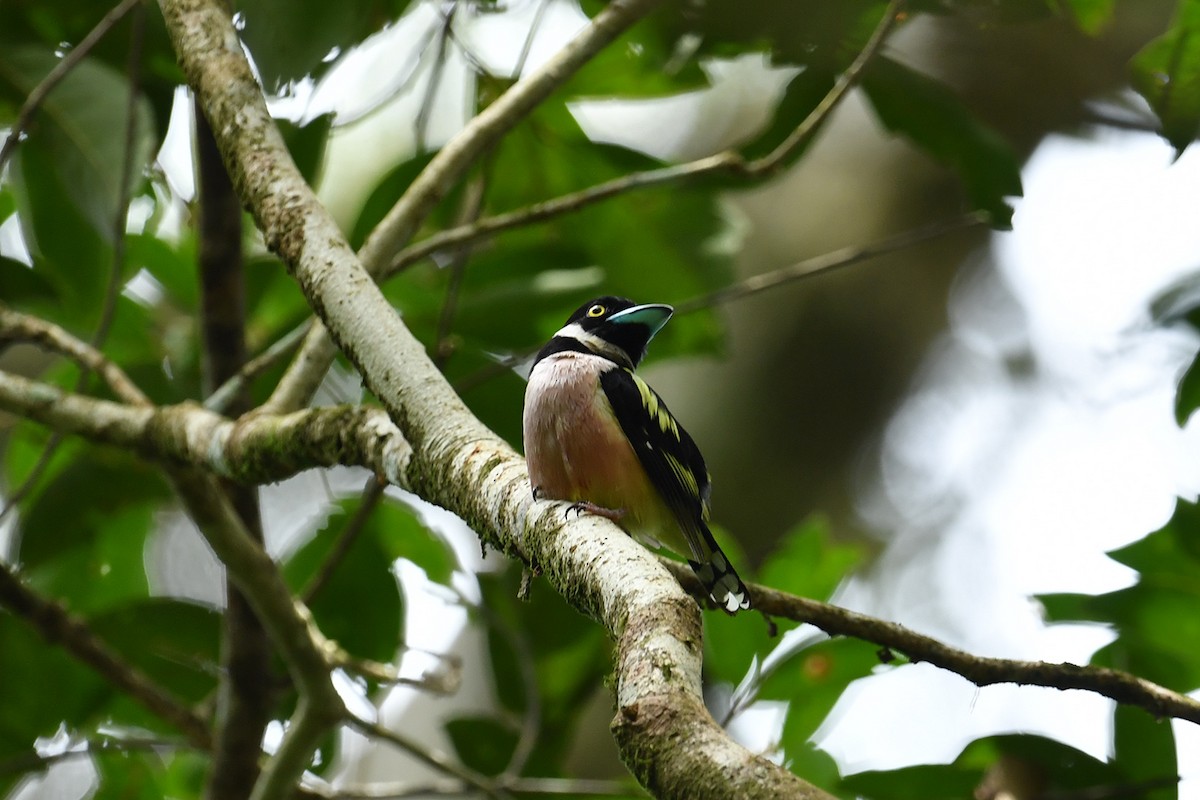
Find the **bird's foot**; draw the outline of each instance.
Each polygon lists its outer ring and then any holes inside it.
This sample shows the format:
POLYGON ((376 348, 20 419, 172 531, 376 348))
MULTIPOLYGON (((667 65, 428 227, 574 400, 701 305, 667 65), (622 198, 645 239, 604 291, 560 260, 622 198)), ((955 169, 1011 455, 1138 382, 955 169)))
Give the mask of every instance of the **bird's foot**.
POLYGON ((572 511, 581 516, 585 512, 595 515, 601 516, 614 522, 618 522, 627 515, 627 509, 611 509, 592 503, 586 501, 582 501, 571 504, 566 510, 565 514, 568 518, 572 511))

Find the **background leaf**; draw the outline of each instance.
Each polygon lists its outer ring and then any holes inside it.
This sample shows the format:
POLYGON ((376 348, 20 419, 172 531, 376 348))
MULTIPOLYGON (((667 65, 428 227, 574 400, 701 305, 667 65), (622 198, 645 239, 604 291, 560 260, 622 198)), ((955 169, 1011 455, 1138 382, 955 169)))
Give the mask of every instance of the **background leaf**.
POLYGON ((1005 198, 1022 194, 1019 166, 1010 148, 996 132, 982 123, 942 84, 887 57, 880 57, 873 62, 863 77, 862 85, 882 124, 891 131, 902 134, 930 155, 956 172, 963 182, 968 197, 973 206, 991 213, 993 225, 1002 228, 1011 228, 1012 209, 1005 198))
POLYGON ((1161 121, 1163 137, 1175 147, 1178 156, 1194 140, 1200 127, 1200 0, 1179 0, 1175 17, 1168 31, 1145 46, 1131 62, 1133 85, 1148 102, 1161 121))

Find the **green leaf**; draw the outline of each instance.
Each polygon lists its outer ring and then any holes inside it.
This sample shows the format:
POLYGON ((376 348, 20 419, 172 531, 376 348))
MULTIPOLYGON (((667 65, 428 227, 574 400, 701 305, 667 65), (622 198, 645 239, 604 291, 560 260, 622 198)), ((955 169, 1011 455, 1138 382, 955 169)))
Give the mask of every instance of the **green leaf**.
POLYGON ((165 500, 169 495, 158 470, 152 469, 133 456, 119 451, 98 446, 84 448, 39 492, 22 506, 19 559, 25 569, 36 568, 53 561, 65 552, 78 547, 90 547, 97 536, 102 534, 111 517, 165 500))
POLYGON ((790 700, 784 740, 785 748, 789 742, 796 745, 810 737, 825 718, 847 686, 855 680, 869 675, 880 664, 877 645, 854 639, 833 639, 818 642, 795 653, 775 668, 762 684, 758 697, 768 700, 790 700))
POLYGON ((862 559, 862 550, 858 545, 832 542, 829 520, 822 516, 813 516, 789 532, 765 563, 760 573, 761 582, 776 589, 812 599, 825 600, 831 597, 836 588, 862 559))
POLYGON ((1116 753, 1115 766, 1120 770, 1121 780, 1112 782, 1118 786, 1166 784, 1141 790, 1137 796, 1145 800, 1175 800, 1178 796, 1178 781, 1173 779, 1178 773, 1174 732, 1170 724, 1154 718, 1143 709, 1120 705, 1115 712, 1115 735, 1116 753))
POLYGON ((1200 127, 1200 0, 1179 0, 1175 16, 1168 31, 1144 47, 1131 62, 1133 86, 1147 100, 1161 121, 1163 137, 1174 146, 1179 156, 1194 139, 1200 127))
POLYGON ((956 172, 963 181, 968 196, 973 206, 991 213, 993 225, 1000 228, 1011 227, 1012 210, 1005 198, 1022 194, 1019 166, 1009 146, 995 131, 978 120, 946 86, 884 56, 874 61, 864 76, 862 85, 882 124, 890 131, 904 135, 934 158, 956 172))
POLYGON ((816 749, 809 740, 851 681, 868 675, 878 661, 874 645, 856 640, 840 639, 825 641, 804 649, 782 663, 763 684, 759 696, 764 699, 787 699, 788 709, 780 742, 791 770, 820 786, 833 790, 838 778, 837 766, 828 755, 816 749))
POLYGON ((1116 0, 1049 0, 1052 8, 1071 17, 1080 29, 1091 35, 1096 35, 1112 18, 1116 0))
POLYGON ((57 294, 57 290, 53 283, 45 276, 44 271, 38 270, 10 258, 0 256, 0 296, 7 303, 30 311, 30 306, 39 307, 53 300, 57 294))
POLYGON ((64 723, 71 727, 81 727, 114 691, 90 670, 69 657, 63 649, 46 643, 28 623, 12 614, 0 614, 0 673, 8 687, 27 687, 29 691, 7 691, 0 707, 0 761, 31 751, 33 742, 38 737, 52 735, 64 723), (36 687, 54 687, 52 692, 35 691, 36 687))
POLYGON ((323 162, 327 143, 334 117, 333 113, 326 113, 311 119, 302 126, 287 120, 276 120, 293 160, 308 184, 315 185, 323 162))
POLYGON ((1174 407, 1175 417, 1178 425, 1184 426, 1195 410, 1200 407, 1200 354, 1198 354, 1181 377, 1177 389, 1174 407))
POLYGON ((982 770, 955 765, 921 765, 894 770, 861 772, 843 779, 839 788, 847 795, 857 796, 869 800, 957 800, 978 796, 976 790, 983 778, 982 770))
MULTIPOLYGON (((789 532, 760 570, 757 580, 765 585, 805 597, 826 600, 862 556, 856 546, 830 543, 827 519, 815 515, 789 532)), ((709 676, 735 684, 739 683, 750 667, 752 658, 757 657, 760 663, 779 642, 778 637, 770 637, 768 626, 752 622, 743 615, 735 617, 713 612, 705 617, 705 667, 709 676)), ((727 556, 738 566, 744 580, 751 579, 743 566, 748 561, 727 549, 727 556)), ((796 623, 785 620, 774 620, 781 633, 794 628, 796 623)), ((780 697, 790 697, 790 690, 782 689, 780 697)), ((721 538, 723 548, 728 539, 721 538)))
POLYGON ((1200 685, 1200 618, 1194 612, 1200 605, 1200 505, 1179 499, 1173 516, 1163 528, 1128 546, 1108 554, 1115 560, 1138 571, 1139 579, 1134 586, 1099 596, 1060 595, 1042 598, 1051 619, 1080 619, 1111 623, 1119 633, 1117 639, 1096 654, 1092 663, 1119 668, 1181 691, 1188 691, 1200 685))
POLYGON ((106 240, 84 216, 78 203, 73 200, 71 184, 61 173, 53 150, 40 138, 30 138, 23 142, 9 168, 23 236, 30 249, 35 274, 56 289, 64 310, 72 317, 72 327, 89 327, 97 309, 96 298, 103 296, 103 286, 112 264, 112 251, 106 240))
POLYGON ((508 765, 517 745, 518 735, 511 727, 491 717, 479 716, 463 716, 446 721, 445 728, 459 757, 466 766, 483 775, 492 776, 499 775, 508 765))
POLYGON ((562 770, 573 733, 585 707, 613 667, 609 644, 600 628, 568 605, 559 594, 539 581, 533 582, 528 603, 517 599, 518 571, 510 570, 505 574, 480 574, 484 613, 496 697, 509 712, 526 713, 530 699, 527 695, 527 682, 522 665, 532 670, 541 710, 540 732, 526 771, 530 774, 557 774, 562 770))
POLYGON ((142 752, 123 752, 115 748, 111 751, 100 754, 93 759, 99 773, 99 785, 91 797, 95 800, 159 800, 165 796, 160 782, 163 770, 159 757, 142 752))
MULTIPOLYGON (((127 179, 132 187, 151 157, 155 140, 152 109, 144 98, 139 99, 136 109, 132 156, 128 173, 124 173, 126 110, 130 87, 124 76, 94 59, 84 58, 45 99, 20 149, 36 141, 47 149, 61 184, 71 190, 67 194, 99 235, 111 243, 123 180, 127 179)), ((0 47, 0 89, 25 97, 59 61, 55 54, 32 47, 0 47)), ((45 242, 37 241, 30 246, 43 246, 45 242)))
POLYGON ((5 222, 16 210, 16 201, 12 194, 6 187, 0 186, 0 223, 5 222))
POLYGON ((442 537, 423 524, 411 510, 396 502, 386 500, 376 510, 372 523, 376 530, 380 543, 390 560, 405 559, 423 569, 430 580, 445 585, 449 585, 452 574, 459 566, 453 551, 442 537))
POLYGON ((66 602, 75 612, 88 613, 110 608, 147 595, 148 590, 142 550, 157 509, 167 495, 159 473, 128 454, 96 447, 84 449, 24 505, 19 528, 19 559, 31 584, 41 592, 66 602))
POLYGON ((185 701, 192 703, 201 701, 215 689, 219 670, 220 615, 215 609, 169 598, 149 598, 91 617, 88 622, 93 631, 129 662, 151 677, 154 681, 185 701))
MULTIPOLYGON (((747 158, 760 158, 771 152, 787 138, 813 111, 834 85, 835 77, 834 72, 810 66, 790 81, 767 130, 741 150, 747 158)), ((785 161, 786 165, 795 163, 808 148, 795 150, 785 161)))
MULTIPOLYGON (((379 661, 392 661, 401 642, 403 621, 401 593, 390 565, 395 559, 384 539, 386 506, 380 505, 372 514, 310 607, 321 631, 353 655, 379 661)), ((331 515, 325 527, 283 565, 283 576, 296 594, 303 590, 324 566, 359 502, 355 500, 343 500, 340 505, 344 513, 331 515)))
POLYGON ((238 0, 234 5, 243 24, 241 35, 252 52, 255 64, 268 91, 277 92, 283 85, 307 76, 319 77, 332 63, 331 55, 357 44, 399 17, 409 5, 409 0, 348 0, 332 3, 321 0, 238 0))

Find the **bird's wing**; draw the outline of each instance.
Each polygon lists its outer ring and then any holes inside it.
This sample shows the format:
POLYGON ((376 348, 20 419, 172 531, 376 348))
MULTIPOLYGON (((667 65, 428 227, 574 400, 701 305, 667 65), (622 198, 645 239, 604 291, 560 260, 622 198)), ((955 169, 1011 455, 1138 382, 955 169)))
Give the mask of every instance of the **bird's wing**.
POLYGON ((663 401, 648 384, 627 368, 617 368, 601 373, 600 382, 619 423, 647 474, 678 521, 696 556, 706 553, 704 537, 700 530, 708 516, 708 503, 711 490, 710 479, 703 457, 690 436, 674 418, 663 401))
POLYGON ((703 458, 693 440, 674 418, 659 396, 640 378, 627 368, 615 368, 600 374, 601 385, 619 423, 648 476, 675 517, 692 552, 691 567, 715 603, 729 614, 751 607, 749 592, 715 540, 706 523, 709 514, 710 478, 703 458))

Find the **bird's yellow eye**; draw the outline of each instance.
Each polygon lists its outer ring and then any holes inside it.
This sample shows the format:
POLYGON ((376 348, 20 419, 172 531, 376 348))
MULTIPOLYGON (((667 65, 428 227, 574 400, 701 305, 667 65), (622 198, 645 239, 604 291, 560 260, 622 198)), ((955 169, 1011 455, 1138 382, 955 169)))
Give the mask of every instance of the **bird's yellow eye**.
POLYGON ((587 316, 592 318, 603 316, 606 311, 605 307, 599 304, 595 304, 588 309, 587 316))

